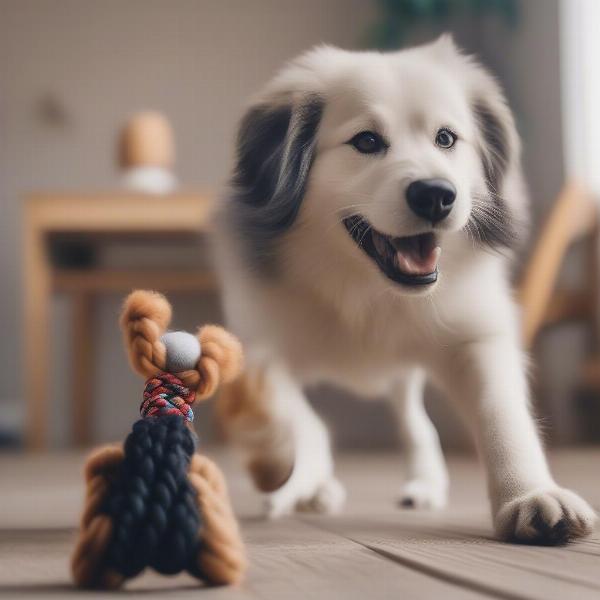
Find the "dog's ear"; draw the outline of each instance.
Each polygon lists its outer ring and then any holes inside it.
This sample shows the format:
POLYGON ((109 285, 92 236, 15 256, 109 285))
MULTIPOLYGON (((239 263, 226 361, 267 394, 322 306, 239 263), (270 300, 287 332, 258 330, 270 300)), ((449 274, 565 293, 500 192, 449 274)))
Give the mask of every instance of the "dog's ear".
POLYGON ((526 225, 525 206, 520 205, 525 199, 524 188, 516 192, 515 181, 520 189, 522 178, 520 160, 520 142, 513 117, 500 86, 490 75, 477 65, 477 84, 473 93, 471 104, 477 128, 477 144, 489 197, 484 202, 474 206, 471 213, 471 226, 475 228, 477 240, 491 248, 516 248, 524 237, 526 225), (509 180, 512 182, 509 189, 505 185, 509 180))
POLYGON ((475 94, 472 103, 472 109, 474 113, 479 135, 479 150, 488 189, 495 194, 502 194, 503 182, 505 176, 510 168, 518 166, 520 150, 519 139, 514 120, 500 87, 491 77, 486 77, 484 84, 475 94))
POLYGON ((316 136, 323 109, 323 100, 318 96, 309 96, 298 102, 274 105, 260 104, 250 109, 242 120, 238 137, 236 166, 233 179, 233 210, 237 226, 243 228, 243 236, 251 245, 252 258, 267 266, 274 240, 291 227, 296 218, 305 192, 308 176, 315 154, 316 136))

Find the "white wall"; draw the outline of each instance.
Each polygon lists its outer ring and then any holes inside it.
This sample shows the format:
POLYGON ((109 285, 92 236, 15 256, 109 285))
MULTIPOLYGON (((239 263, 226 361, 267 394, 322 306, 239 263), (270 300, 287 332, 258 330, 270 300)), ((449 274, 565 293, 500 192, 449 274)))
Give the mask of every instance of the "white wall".
POLYGON ((586 184, 596 194, 600 194, 600 170, 598 164, 600 157, 600 113, 597 108, 600 104, 600 71, 598 67, 598 59, 600 55, 600 37, 598 33, 598 24, 600 20, 600 3, 596 0, 561 0, 561 75, 563 80, 562 97, 565 110, 562 118, 566 168, 569 175, 586 184))

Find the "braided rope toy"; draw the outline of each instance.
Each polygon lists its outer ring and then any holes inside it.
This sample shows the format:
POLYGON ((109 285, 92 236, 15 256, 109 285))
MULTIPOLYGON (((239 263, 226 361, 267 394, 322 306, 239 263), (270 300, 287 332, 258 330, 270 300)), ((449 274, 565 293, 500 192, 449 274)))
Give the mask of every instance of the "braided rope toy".
POLYGON ((211 460, 195 452, 196 437, 191 428, 193 402, 210 397, 221 383, 232 381, 240 372, 242 364, 241 346, 236 338, 218 326, 206 325, 198 330, 197 337, 185 332, 165 332, 171 318, 171 306, 163 295, 138 289, 125 300, 120 322, 130 363, 135 371, 147 378, 140 411, 142 418, 135 423, 123 446, 113 445, 100 448, 89 457, 85 467, 86 495, 79 536, 72 558, 72 574, 76 585, 86 588, 117 588, 149 566, 162 574, 173 574, 184 571, 209 584, 230 584, 240 581, 246 569, 245 552, 222 473, 211 460))

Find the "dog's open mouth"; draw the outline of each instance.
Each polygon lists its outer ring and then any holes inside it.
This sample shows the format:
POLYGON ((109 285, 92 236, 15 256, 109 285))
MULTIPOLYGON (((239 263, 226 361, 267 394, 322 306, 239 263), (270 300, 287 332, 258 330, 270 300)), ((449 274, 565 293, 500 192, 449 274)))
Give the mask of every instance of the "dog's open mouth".
POLYGON ((380 232, 371 226, 367 220, 357 214, 344 219, 344 225, 357 245, 376 263, 379 268, 387 277, 395 282, 410 286, 427 285, 435 283, 438 277, 438 262, 442 249, 437 245, 435 234, 431 232, 405 237, 393 237, 380 232))

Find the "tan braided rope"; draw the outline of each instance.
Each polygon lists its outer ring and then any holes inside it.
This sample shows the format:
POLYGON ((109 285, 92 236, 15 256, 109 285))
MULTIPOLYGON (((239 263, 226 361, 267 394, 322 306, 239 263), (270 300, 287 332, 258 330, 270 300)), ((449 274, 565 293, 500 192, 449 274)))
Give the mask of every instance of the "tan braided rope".
POLYGON ((201 535, 203 546, 198 558, 200 568, 212 584, 225 584, 239 582, 245 573, 247 566, 245 551, 237 521, 234 515, 225 481, 221 471, 211 460, 196 453, 192 458, 189 471, 189 479, 196 490, 200 513, 203 517, 201 535))
POLYGON ((122 448, 115 446, 106 446, 96 450, 88 459, 85 468, 86 496, 80 526, 79 536, 71 560, 71 569, 74 582, 77 586, 87 588, 106 588, 111 589, 118 588, 124 581, 124 577, 115 571, 104 567, 104 557, 112 536, 112 521, 108 515, 100 513, 101 506, 109 489, 111 481, 115 478, 119 464, 123 460, 124 454, 122 448))
MULTIPOLYGON (((134 371, 147 378, 152 377, 165 370, 166 362, 166 348, 160 338, 165 332, 171 320, 172 308, 164 296, 156 292, 144 290, 138 290, 131 293, 125 301, 122 312, 120 322, 130 363, 134 371)), ((197 330, 197 337, 201 345, 201 356, 194 369, 173 374, 187 387, 196 391, 196 400, 201 400, 211 397, 221 384, 233 381, 242 370, 243 357, 240 342, 231 334, 218 325, 205 325, 197 330)))
MULTIPOLYGON (((219 468, 208 458, 195 453, 191 460, 188 476, 197 493, 197 505, 203 521, 199 534, 202 542, 197 558, 198 564, 208 583, 215 585, 236 584, 242 579, 247 567, 245 551, 237 522, 232 509, 225 481, 219 468)), ((120 587, 126 581, 122 575, 104 565, 104 557, 111 539, 112 523, 110 517, 100 512, 106 494, 124 456, 122 448, 115 446, 106 446, 94 452, 87 461, 85 470, 86 486, 86 496, 79 537, 71 561, 71 567, 74 581, 78 587, 113 589, 120 587)))

